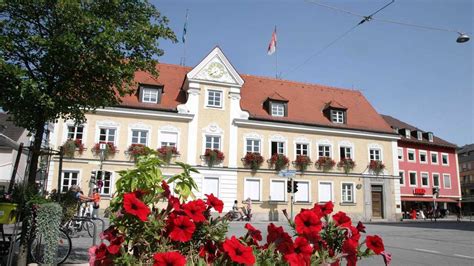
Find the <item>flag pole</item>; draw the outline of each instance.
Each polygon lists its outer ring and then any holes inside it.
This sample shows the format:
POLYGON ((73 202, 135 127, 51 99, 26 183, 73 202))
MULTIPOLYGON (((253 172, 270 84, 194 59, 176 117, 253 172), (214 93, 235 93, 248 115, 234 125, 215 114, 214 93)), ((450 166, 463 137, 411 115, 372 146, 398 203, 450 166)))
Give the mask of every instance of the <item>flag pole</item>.
POLYGON ((186 64, 186 37, 187 31, 188 13, 188 9, 186 9, 185 24, 184 24, 182 40, 183 42, 183 54, 182 65, 185 66, 186 64))
MULTIPOLYGON (((276 74, 275 72, 275 76, 278 80, 278 52, 277 45, 278 41, 276 41, 275 44, 275 68, 276 74)), ((277 29, 276 24, 275 27, 275 34, 276 36, 277 29)))

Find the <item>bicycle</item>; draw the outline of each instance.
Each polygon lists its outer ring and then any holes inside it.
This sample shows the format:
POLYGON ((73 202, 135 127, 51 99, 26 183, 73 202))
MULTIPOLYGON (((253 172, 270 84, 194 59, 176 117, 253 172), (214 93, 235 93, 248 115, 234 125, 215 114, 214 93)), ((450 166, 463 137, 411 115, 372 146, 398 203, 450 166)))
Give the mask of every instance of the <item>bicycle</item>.
POLYGON ((66 222, 62 227, 65 232, 69 235, 73 237, 77 235, 84 230, 88 233, 89 237, 93 237, 94 233, 92 228, 94 227, 90 210, 89 203, 85 202, 80 204, 78 212, 79 215, 66 222))

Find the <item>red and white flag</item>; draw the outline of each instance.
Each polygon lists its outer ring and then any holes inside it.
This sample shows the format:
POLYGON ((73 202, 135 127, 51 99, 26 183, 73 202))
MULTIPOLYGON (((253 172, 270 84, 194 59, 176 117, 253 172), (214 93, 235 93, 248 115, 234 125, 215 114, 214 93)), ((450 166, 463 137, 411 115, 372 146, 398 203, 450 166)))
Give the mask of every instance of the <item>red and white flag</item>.
POLYGON ((268 50, 267 53, 268 55, 272 55, 276 50, 277 43, 276 26, 273 32, 271 40, 268 46, 268 50))

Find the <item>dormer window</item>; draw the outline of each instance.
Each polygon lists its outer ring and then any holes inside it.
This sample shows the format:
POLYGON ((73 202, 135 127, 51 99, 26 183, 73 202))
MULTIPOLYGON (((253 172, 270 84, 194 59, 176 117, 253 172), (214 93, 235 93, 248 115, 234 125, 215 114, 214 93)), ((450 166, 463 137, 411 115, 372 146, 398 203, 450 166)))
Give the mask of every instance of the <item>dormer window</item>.
POLYGON ((424 134, 420 131, 417 131, 417 136, 418 140, 422 140, 422 134, 424 134))
POLYGON ((405 137, 409 139, 411 138, 411 133, 410 129, 405 129, 405 137))
POLYGON ((332 110, 330 111, 331 115, 331 120, 334 124, 335 123, 343 124, 345 120, 345 111, 341 110, 332 110))
POLYGON ((284 117, 285 115, 285 103, 281 102, 272 102, 270 103, 271 109, 271 115, 273 116, 280 117, 284 117))
POLYGON ((146 103, 160 103, 161 99, 162 88, 150 86, 141 86, 140 89, 140 98, 141 102, 146 103))
POLYGON ((429 142, 433 142, 433 133, 432 132, 428 132, 428 138, 429 142))

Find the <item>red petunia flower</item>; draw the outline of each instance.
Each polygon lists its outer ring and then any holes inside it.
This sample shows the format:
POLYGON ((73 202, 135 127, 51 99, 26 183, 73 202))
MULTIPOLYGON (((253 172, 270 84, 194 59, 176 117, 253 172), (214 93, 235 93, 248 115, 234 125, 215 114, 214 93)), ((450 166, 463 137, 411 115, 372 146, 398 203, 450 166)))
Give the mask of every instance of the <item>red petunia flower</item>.
POLYGON ((168 198, 168 208, 167 206, 168 211, 171 211, 171 209, 178 210, 182 209, 181 208, 181 205, 179 200, 178 198, 171 195, 168 198))
POLYGON ((343 242, 342 251, 347 254, 357 254, 357 249, 358 245, 357 241, 350 239, 348 239, 343 242))
POLYGON ((203 200, 199 199, 187 203, 183 205, 183 209, 186 214, 187 215, 195 222, 202 222, 206 220, 204 213, 206 210, 206 206, 203 200))
POLYGON ((333 212, 334 204, 333 205, 332 201, 330 201, 321 206, 321 210, 324 215, 328 215, 332 213, 333 212))
POLYGON ((350 226, 347 230, 345 234, 347 238, 351 239, 358 242, 360 239, 360 234, 356 227, 352 226, 350 226))
POLYGON ((218 213, 222 213, 224 205, 222 201, 216 197, 211 193, 210 195, 206 194, 205 195, 207 198, 207 205, 208 205, 214 208, 218 213))
POLYGON ((284 259, 287 261, 290 266, 306 266, 310 265, 308 260, 301 254, 296 253, 292 253, 290 254, 284 255, 284 259))
POLYGON ((113 265, 113 261, 108 252, 107 247, 103 242, 100 246, 94 246, 89 249, 89 253, 90 257, 89 264, 93 266, 112 265, 113 265))
POLYGON ((226 239, 224 243, 223 244, 223 248, 224 250, 231 259, 233 261, 237 263, 249 265, 253 265, 255 262, 255 257, 253 253, 252 248, 244 245, 234 236, 233 235, 231 239, 226 239))
POLYGON ((347 216, 345 212, 339 211, 339 212, 332 216, 333 220, 334 220, 336 225, 342 227, 348 227, 352 225, 352 221, 351 221, 350 217, 347 216))
POLYGON ((310 210, 313 211, 319 218, 320 216, 320 218, 324 216, 321 206, 319 204, 315 203, 313 208, 310 210))
POLYGON ((217 252, 218 252, 218 248, 213 242, 209 241, 204 245, 200 247, 199 254, 200 257, 205 259, 209 264, 212 264, 218 255, 217 252))
POLYGON ((383 257, 385 265, 388 266, 390 265, 392 258, 392 257, 391 253, 387 252, 388 251, 385 251, 381 252, 381 254, 383 257))
POLYGON ((108 240, 110 242, 117 237, 119 232, 117 228, 115 226, 111 226, 108 228, 99 235, 102 240, 108 240))
POLYGON ((161 185, 162 189, 164 190, 162 194, 163 194, 163 196, 167 198, 171 195, 170 188, 166 181, 164 180, 162 180, 161 185))
POLYGON ((169 235, 170 238, 174 241, 186 242, 190 240, 191 239, 196 227, 194 223, 186 216, 177 216, 177 217, 169 220, 169 227, 171 231, 169 235))
POLYGON ((144 195, 149 194, 149 191, 138 189, 140 190, 136 190, 134 191, 136 198, 141 199, 144 195))
POLYGON ((137 198, 134 192, 124 194, 123 199, 123 207, 126 213, 133 215, 137 217, 142 221, 147 221, 148 216, 151 212, 148 206, 141 201, 137 198))
POLYGON ((320 217, 315 214, 315 212, 308 210, 302 210, 295 218, 295 224, 297 233, 306 237, 311 241, 316 241, 319 237, 319 233, 322 228, 322 223, 320 217))
POLYGON ((154 262, 153 266, 182 266, 186 265, 186 258, 178 252, 174 251, 171 252, 157 253, 153 255, 154 262))
POLYGON ((249 234, 253 239, 257 241, 261 241, 262 240, 262 236, 261 231, 253 227, 251 224, 247 223, 245 225, 245 229, 247 229, 249 234))
POLYGON ((304 257, 309 259, 311 256, 313 252, 313 250, 310 244, 305 237, 297 237, 294 243, 294 252, 300 254, 302 254, 304 257))
POLYGON ((356 228, 358 228, 356 229, 360 232, 366 233, 365 228, 366 228, 361 221, 359 221, 356 228))
POLYGON ((271 222, 268 226, 267 245, 271 244, 269 243, 274 243, 278 251, 284 254, 289 254, 294 252, 293 241, 289 234, 285 232, 282 226, 277 227, 272 223, 271 222))
POLYGON ((367 236, 366 238, 366 242, 367 248, 373 251, 374 251, 375 254, 380 254, 385 250, 384 247, 383 240, 377 235, 373 235, 375 236, 367 236))
POLYGON ((125 239, 124 240, 124 236, 119 236, 117 237, 111 241, 110 242, 109 246, 107 248, 108 252, 113 255, 114 255, 120 252, 120 249, 125 239))

